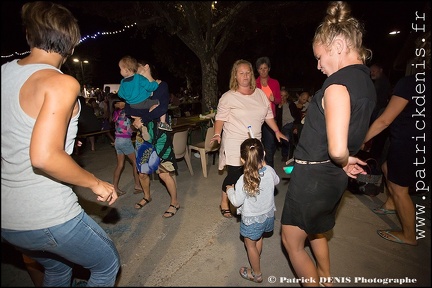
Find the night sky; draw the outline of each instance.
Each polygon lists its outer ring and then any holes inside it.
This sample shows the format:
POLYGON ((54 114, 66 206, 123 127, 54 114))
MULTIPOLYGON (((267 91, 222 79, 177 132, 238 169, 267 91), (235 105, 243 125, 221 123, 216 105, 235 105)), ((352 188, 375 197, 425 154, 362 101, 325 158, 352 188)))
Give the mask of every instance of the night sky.
MULTIPOLYGON (((414 20, 416 10, 423 11, 426 1, 371 2, 348 1, 352 7, 353 15, 365 24, 366 34, 364 38, 364 45, 374 51, 372 62, 382 62, 392 83, 396 82, 403 75, 403 71, 397 71, 393 69, 393 63, 408 36, 411 24, 414 20), (395 36, 389 36, 388 32, 392 29, 399 29, 401 33, 395 36)), ((315 29, 321 19, 316 19, 315 23, 297 28, 291 39, 281 38, 278 42, 280 47, 272 50, 272 54, 266 55, 264 50, 265 44, 260 43, 258 38, 254 45, 263 47, 250 47, 250 51, 229 47, 219 60, 219 71, 221 82, 227 84, 220 89, 224 91, 228 88, 229 75, 232 64, 236 59, 248 59, 254 64, 255 59, 262 56, 269 56, 272 62, 272 69, 270 76, 279 80, 281 86, 294 87, 306 86, 309 79, 313 79, 321 84, 325 77, 317 70, 310 43, 315 29)), ((184 79, 176 79, 160 65, 153 61, 155 52, 151 48, 151 37, 144 39, 135 35, 136 30, 132 28, 125 32, 114 35, 99 36, 95 39, 89 39, 79 45, 76 49, 73 57, 87 58, 90 62, 89 66, 84 65, 85 73, 89 75, 94 87, 102 87, 104 83, 119 83, 121 79, 118 66, 118 60, 125 55, 130 55, 153 62, 158 68, 161 78, 168 82, 171 91, 175 92, 180 86, 184 86, 184 79)), ((21 27, 20 8, 25 1, 2 1, 2 42, 1 46, 2 63, 23 56, 3 57, 12 53, 28 51, 28 47, 21 27)), ((70 8, 74 15, 79 20, 82 36, 89 35, 102 31, 112 31, 119 30, 123 27, 106 19, 90 16, 86 13, 70 8)), ((79 73, 78 66, 69 59, 61 69, 70 74, 79 73)))

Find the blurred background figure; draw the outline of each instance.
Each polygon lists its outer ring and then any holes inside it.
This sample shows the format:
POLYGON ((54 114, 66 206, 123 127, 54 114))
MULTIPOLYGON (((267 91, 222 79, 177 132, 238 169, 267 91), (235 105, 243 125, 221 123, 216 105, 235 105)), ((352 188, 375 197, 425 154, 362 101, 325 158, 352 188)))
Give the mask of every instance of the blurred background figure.
POLYGON ((135 148, 131 139, 133 131, 130 118, 127 117, 125 111, 119 106, 117 107, 114 105, 116 107, 113 114, 113 121, 115 124, 115 147, 117 158, 117 164, 113 174, 113 184, 118 196, 126 195, 126 191, 119 189, 119 182, 121 174, 124 168, 125 157, 129 157, 128 158, 132 166, 132 170, 135 186, 134 184, 134 188, 139 194, 142 190, 138 175, 136 163, 135 148))
MULTIPOLYGON (((82 96, 78 96, 78 100, 80 101, 81 108, 81 112, 78 121, 78 134, 84 134, 89 133, 96 132, 101 130, 101 125, 99 120, 95 114, 93 107, 86 103, 86 99, 82 96)), ((91 151, 95 151, 95 136, 90 136, 85 139, 76 139, 82 142, 85 146, 87 138, 89 140, 91 147, 91 151)), ((79 154, 79 149, 76 145, 76 153, 79 154)))
POLYGON ((304 123, 304 119, 306 115, 307 109, 308 109, 310 96, 309 92, 302 92, 298 97, 298 99, 294 102, 289 104, 291 114, 294 119, 292 133, 293 135, 291 143, 292 145, 296 146, 300 138, 304 123))
POLYGON ((281 161, 284 162, 291 158, 293 151, 294 147, 292 143, 293 143, 293 136, 294 118, 291 114, 290 107, 291 103, 293 103, 290 98, 288 91, 284 88, 282 88, 281 91, 282 102, 278 105, 281 116, 281 125, 282 129, 281 130, 284 135, 288 138, 288 141, 284 140, 281 141, 281 157, 282 155, 281 161))
MULTIPOLYGON (((261 57, 256 60, 256 68, 259 74, 258 78, 256 80, 256 87, 261 89, 266 95, 270 103, 270 107, 272 111, 274 117, 276 117, 276 106, 281 102, 280 87, 279 81, 268 76, 271 69, 271 63, 269 57, 261 57)), ((262 128, 262 142, 265 148, 265 159, 266 163, 272 167, 274 167, 274 155, 276 151, 276 139, 274 129, 270 128, 267 123, 263 123, 262 128)))
MULTIPOLYGON (((370 124, 374 122, 384 110, 387 105, 391 95, 392 91, 391 85, 389 80, 384 73, 383 65, 376 63, 370 66, 370 71, 371 79, 373 80, 377 96, 377 101, 373 112, 371 117, 370 124)), ((377 135, 370 141, 369 146, 370 157, 376 159, 380 167, 385 160, 386 155, 386 142, 389 136, 389 132, 387 128, 377 135)))

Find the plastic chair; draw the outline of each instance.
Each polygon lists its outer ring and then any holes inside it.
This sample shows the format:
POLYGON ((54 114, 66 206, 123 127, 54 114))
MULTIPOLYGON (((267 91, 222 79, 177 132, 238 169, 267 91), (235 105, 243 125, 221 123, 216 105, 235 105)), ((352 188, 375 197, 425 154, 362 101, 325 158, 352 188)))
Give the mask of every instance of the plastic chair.
POLYGON ((173 138, 173 148, 176 160, 184 159, 187 165, 191 175, 195 175, 194 174, 191 163, 190 150, 188 144, 188 139, 189 129, 181 131, 179 131, 174 133, 173 138))
POLYGON ((205 140, 196 144, 192 144, 188 146, 191 150, 195 150, 199 152, 202 166, 202 171, 205 178, 207 178, 207 169, 208 155, 209 153, 213 153, 213 166, 215 163, 216 152, 219 151, 220 145, 217 141, 212 142, 210 145, 210 141, 214 134, 214 127, 209 127, 207 130, 205 140))

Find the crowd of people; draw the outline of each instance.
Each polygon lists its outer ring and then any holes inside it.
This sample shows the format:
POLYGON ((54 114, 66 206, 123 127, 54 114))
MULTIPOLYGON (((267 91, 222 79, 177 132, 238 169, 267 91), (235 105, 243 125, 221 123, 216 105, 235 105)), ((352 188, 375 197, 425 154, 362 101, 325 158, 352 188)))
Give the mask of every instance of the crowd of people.
MULTIPOLYGON (((279 145, 283 162, 293 157, 294 165, 283 206, 281 239, 296 276, 318 286, 322 278, 331 279, 328 239, 326 233, 335 227, 335 215, 349 178, 366 173, 363 166, 367 164, 356 155, 388 127, 391 140, 388 150, 380 149, 384 144, 378 140, 373 144, 374 157, 383 157, 382 169, 386 183, 387 201, 373 212, 381 215, 398 213, 403 230, 377 230, 378 235, 389 241, 416 246, 415 211, 409 192, 416 180, 415 154, 418 143, 414 139, 423 135, 421 129, 405 129, 416 125, 415 115, 418 103, 411 97, 416 88, 418 75, 401 79, 390 94, 391 89, 380 65, 365 66, 372 53, 362 43, 364 31, 346 2, 330 2, 324 21, 316 28, 311 51, 317 60, 317 69, 327 76, 321 88, 312 95, 311 91, 302 91, 295 97, 275 79, 270 77, 271 63, 267 56, 257 58, 255 68, 259 76, 255 78, 253 64, 241 58, 232 65, 228 90, 219 99, 214 124, 215 133, 211 140, 220 143, 218 168, 227 174, 221 184, 219 211, 224 218, 234 218, 230 205, 234 206, 240 219, 239 230, 245 245, 250 267, 242 266, 238 272, 242 278, 258 283, 263 282, 263 270, 260 264, 264 234, 273 231, 275 218, 274 193, 280 179, 274 168, 274 156, 279 145), (314 258, 304 249, 307 239, 311 246, 314 258)), ((177 164, 173 149, 171 127, 166 121, 169 102, 175 100, 165 81, 159 80, 154 66, 149 62, 126 56, 119 60, 121 80, 117 101, 111 104, 107 94, 99 103, 79 96, 80 86, 76 79, 59 71, 61 66, 73 52, 81 37, 77 19, 62 5, 45 2, 29 2, 22 6, 22 18, 30 51, 29 56, 2 65, 2 137, 7 134, 8 141, 2 141, 2 220, 2 239, 21 251, 30 271, 36 262, 44 267, 43 286, 70 286, 73 264, 78 264, 90 271, 87 286, 114 286, 120 269, 120 256, 114 243, 106 233, 82 208, 71 186, 88 187, 95 195, 96 200, 111 205, 127 192, 118 187, 126 156, 132 164, 135 194, 144 194, 134 207, 141 210, 152 201, 150 190, 150 175, 156 172, 170 196, 169 206, 161 217, 172 218, 180 209, 176 179, 177 164), (76 163, 71 156, 76 145, 75 138, 77 134, 114 128, 115 133, 109 136, 115 149, 117 164, 113 173, 113 184, 99 179, 76 163), (143 168, 143 146, 146 142, 154 145, 158 160, 150 171, 143 168), (54 239, 58 245, 44 245, 54 239), (136 134, 135 145, 131 139, 136 134)), ((424 78, 424 94, 430 93, 430 58, 424 78)), ((430 145, 425 145, 425 161, 430 162, 430 145)), ((94 138, 90 138, 91 150, 95 150, 94 138)), ((431 175, 424 170, 425 182, 431 175)), ((430 133, 426 133, 425 142, 430 141, 430 133)), ((430 122, 430 113, 422 120, 430 122)), ((423 47, 430 57, 430 47, 423 47)), ((333 283, 320 283, 325 286, 333 283)))

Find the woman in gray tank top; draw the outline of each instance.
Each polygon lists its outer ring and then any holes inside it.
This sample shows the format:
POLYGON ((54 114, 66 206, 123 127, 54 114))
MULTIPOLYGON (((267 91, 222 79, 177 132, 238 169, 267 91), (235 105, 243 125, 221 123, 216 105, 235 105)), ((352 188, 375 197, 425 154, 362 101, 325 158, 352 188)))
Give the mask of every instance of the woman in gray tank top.
POLYGON ((90 188, 98 201, 113 204, 118 198, 113 185, 99 179, 79 166, 71 157, 77 132, 80 109, 77 99, 80 90, 80 86, 76 79, 61 72, 60 67, 73 52, 81 37, 77 21, 71 13, 63 6, 47 2, 30 2, 23 5, 21 14, 31 52, 27 57, 4 64, 1 71, 1 93, 2 97, 1 118, 1 146, 2 150, 1 195, 2 207, 1 228, 2 238, 45 267, 44 286, 56 287, 71 286, 72 264, 78 264, 90 270, 89 286, 114 286, 120 263, 118 252, 113 242, 99 225, 83 211, 71 186, 75 185, 90 188))

